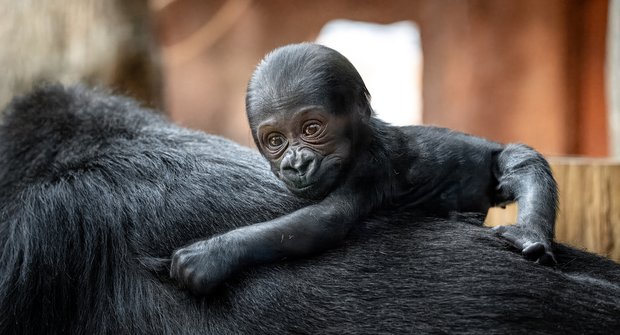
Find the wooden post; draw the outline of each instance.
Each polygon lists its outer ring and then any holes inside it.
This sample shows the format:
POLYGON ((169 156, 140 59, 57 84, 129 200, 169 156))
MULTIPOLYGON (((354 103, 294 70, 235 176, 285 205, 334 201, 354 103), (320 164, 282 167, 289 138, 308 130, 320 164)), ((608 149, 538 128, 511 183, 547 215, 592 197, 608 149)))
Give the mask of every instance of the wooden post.
POLYGON ((609 0, 609 12, 607 42, 607 71, 606 75, 607 81, 607 98, 610 141, 610 152, 613 157, 620 158, 620 0, 609 0))
MULTIPOLYGON (((620 160, 606 159, 571 158, 553 158, 549 160, 560 189, 560 207, 556 230, 556 239, 561 242, 609 257, 620 262, 620 160)), ((505 210, 492 208, 485 224, 491 226, 514 223, 517 209, 515 205, 510 205, 505 210)))

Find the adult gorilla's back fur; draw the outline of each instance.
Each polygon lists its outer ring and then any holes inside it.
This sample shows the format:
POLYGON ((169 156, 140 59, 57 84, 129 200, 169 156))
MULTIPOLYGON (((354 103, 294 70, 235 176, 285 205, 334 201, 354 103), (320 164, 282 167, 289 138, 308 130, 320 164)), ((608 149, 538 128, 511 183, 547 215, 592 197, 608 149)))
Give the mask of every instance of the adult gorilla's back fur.
POLYGON ((361 224, 344 246, 312 258, 256 268, 227 283, 217 294, 201 301, 178 289, 166 276, 151 271, 156 257, 169 257, 172 251, 196 238, 209 236, 239 225, 266 220, 303 206, 283 189, 257 154, 220 138, 180 128, 143 109, 130 100, 80 88, 50 86, 13 101, 0 128, 0 334, 23 333, 135 334, 178 333, 248 334, 319 333, 379 334, 433 332, 486 333, 607 333, 620 330, 620 264, 563 246, 557 246, 559 266, 550 269, 524 260, 487 229, 468 222, 453 222, 419 217, 414 213, 381 213, 361 224))

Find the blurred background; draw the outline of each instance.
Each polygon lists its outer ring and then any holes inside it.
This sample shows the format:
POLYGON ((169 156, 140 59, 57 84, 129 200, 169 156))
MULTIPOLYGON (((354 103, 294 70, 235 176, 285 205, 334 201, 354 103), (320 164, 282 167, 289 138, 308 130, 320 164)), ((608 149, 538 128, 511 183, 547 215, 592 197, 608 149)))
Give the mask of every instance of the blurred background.
MULTIPOLYGON (((166 107, 173 119, 187 125, 223 135, 244 144, 252 143, 245 120, 243 100, 246 85, 253 68, 265 53, 278 46, 295 42, 316 40, 326 25, 337 19, 383 24, 407 21, 417 25, 419 40, 409 42, 420 48, 422 67, 416 72, 401 64, 406 73, 422 83, 405 94, 421 97, 421 115, 413 120, 449 127, 504 142, 523 141, 549 155, 573 155, 606 156, 611 153, 610 132, 605 86, 605 67, 609 10, 609 0, 574 1, 568 0, 469 0, 335 1, 270 0, 262 1, 239 0, 223 1, 185 0, 159 0, 154 17, 158 39, 163 51, 166 107)), ((371 50, 381 51, 382 46, 352 32, 348 41, 371 50)), ((384 57, 371 57, 374 68, 378 71, 387 70, 395 62, 384 57)), ((377 94, 369 77, 364 76, 376 102, 377 94)), ((391 85, 392 90, 398 90, 398 85, 391 85)))
MULTIPOLYGON (((5 105, 13 95, 23 93, 38 83, 47 81, 107 86, 162 111, 178 124, 227 137, 243 145, 253 146, 244 111, 245 88, 255 66, 266 53, 281 45, 305 41, 317 41, 343 52, 360 71, 373 96, 373 106, 381 118, 398 125, 425 124, 448 127, 501 142, 525 142, 550 157, 561 189, 562 202, 557 234, 560 240, 620 259, 620 67, 620 0, 286 0, 0 0, 0 105, 5 105)), ((503 223, 514 215, 514 209, 491 215, 489 224, 503 223)))

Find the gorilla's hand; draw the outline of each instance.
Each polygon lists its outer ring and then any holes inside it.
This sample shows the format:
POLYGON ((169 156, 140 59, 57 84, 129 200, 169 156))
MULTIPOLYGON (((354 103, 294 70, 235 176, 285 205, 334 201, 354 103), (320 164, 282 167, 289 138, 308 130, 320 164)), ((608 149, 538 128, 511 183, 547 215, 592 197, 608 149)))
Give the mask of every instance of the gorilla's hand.
POLYGON ((187 289, 196 295, 207 295, 235 272, 241 268, 242 258, 242 254, 239 243, 235 243, 235 234, 228 234, 220 235, 206 240, 202 240, 177 250, 173 253, 170 270, 170 277, 178 282, 180 286, 187 289))
POLYGON ((544 265, 554 265, 556 262, 551 246, 550 242, 539 236, 535 232, 520 225, 507 225, 494 227, 495 232, 502 237, 507 240, 516 248, 521 251, 522 255, 527 259, 531 260, 544 265))

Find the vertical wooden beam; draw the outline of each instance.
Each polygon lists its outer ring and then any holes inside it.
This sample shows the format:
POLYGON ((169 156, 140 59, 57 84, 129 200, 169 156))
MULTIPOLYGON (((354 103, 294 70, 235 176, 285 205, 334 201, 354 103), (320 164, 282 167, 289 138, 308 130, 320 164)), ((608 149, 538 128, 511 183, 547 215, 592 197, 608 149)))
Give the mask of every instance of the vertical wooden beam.
POLYGON ((620 158, 620 0, 609 0, 609 16, 607 42, 607 92, 608 112, 610 152, 613 157, 620 158))
POLYGON ((572 78, 575 82, 576 116, 577 121, 575 125, 576 143, 576 154, 588 156, 603 157, 608 156, 608 142, 607 111, 605 95, 605 68, 608 0, 591 0, 576 3, 571 9, 578 18, 570 23, 567 30, 571 31, 569 44, 573 46, 575 59, 573 63, 574 68, 566 69, 570 72, 574 72, 572 78))

